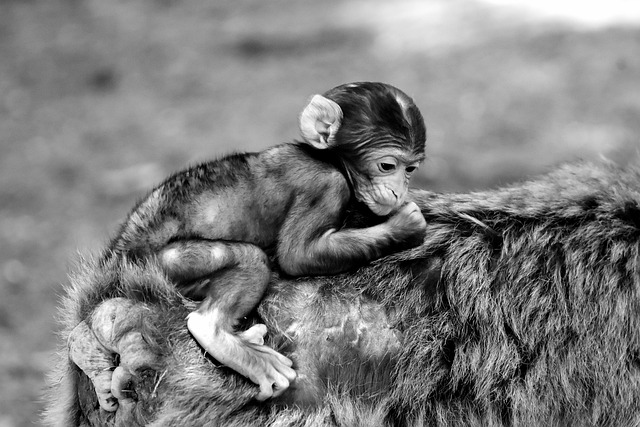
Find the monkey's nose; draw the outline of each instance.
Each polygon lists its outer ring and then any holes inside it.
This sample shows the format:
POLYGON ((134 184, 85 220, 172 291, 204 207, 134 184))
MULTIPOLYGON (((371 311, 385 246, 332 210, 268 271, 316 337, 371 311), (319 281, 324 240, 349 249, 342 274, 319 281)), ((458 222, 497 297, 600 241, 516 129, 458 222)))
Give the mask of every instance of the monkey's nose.
POLYGON ((392 188, 391 190, 392 194, 395 196, 396 200, 398 199, 398 195, 396 193, 392 188))

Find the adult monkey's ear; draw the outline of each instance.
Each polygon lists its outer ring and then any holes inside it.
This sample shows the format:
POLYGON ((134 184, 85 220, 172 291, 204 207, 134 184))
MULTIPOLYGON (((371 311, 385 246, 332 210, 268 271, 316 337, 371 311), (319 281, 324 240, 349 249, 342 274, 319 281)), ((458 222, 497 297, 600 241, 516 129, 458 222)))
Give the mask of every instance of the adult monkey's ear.
POLYGON ((301 113, 299 122, 301 134, 307 143, 318 149, 325 149, 333 145, 335 136, 341 123, 342 117, 342 111, 339 105, 335 102, 321 95, 314 95, 309 103, 301 113))

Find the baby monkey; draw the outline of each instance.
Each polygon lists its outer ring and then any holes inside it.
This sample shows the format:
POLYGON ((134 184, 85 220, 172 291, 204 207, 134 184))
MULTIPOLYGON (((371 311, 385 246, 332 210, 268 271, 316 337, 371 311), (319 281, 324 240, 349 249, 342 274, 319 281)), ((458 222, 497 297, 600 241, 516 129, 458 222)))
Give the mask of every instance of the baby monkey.
POLYGON ((156 258, 163 269, 184 295, 202 301, 198 309, 187 316, 188 329, 201 346, 216 359, 259 385, 258 401, 280 395, 295 377, 291 360, 264 345, 265 325, 259 324, 241 332, 234 331, 239 321, 256 307, 265 292, 271 273, 267 251, 273 252, 281 271, 292 276, 341 273, 387 254, 422 243, 426 227, 424 218, 415 202, 405 203, 410 177, 424 158, 426 132, 422 115, 410 97, 388 84, 366 82, 341 85, 313 98, 300 115, 300 128, 304 141, 276 146, 261 152, 236 154, 187 169, 168 178, 135 207, 112 242, 108 255, 136 262, 156 258), (355 197, 358 206, 386 219, 377 225, 360 229, 343 229, 345 209, 355 197))

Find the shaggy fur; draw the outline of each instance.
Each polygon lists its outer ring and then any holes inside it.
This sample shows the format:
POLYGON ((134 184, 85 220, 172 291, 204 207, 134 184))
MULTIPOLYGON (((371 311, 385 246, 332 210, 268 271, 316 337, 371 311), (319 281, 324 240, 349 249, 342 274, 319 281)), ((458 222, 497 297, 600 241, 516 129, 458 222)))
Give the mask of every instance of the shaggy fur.
POLYGON ((281 399, 260 404, 252 400, 257 388, 236 374, 208 359, 187 334, 184 319, 193 306, 178 295, 155 266, 124 268, 122 272, 84 260, 63 303, 64 338, 104 300, 120 296, 135 302, 147 315, 130 316, 119 331, 138 330, 161 362, 134 369, 134 404, 120 407, 114 415, 99 410, 90 381, 65 356, 54 374, 48 422, 53 425, 286 426, 471 426, 628 426, 640 424, 640 171, 633 169, 622 170, 609 165, 567 166, 549 175, 521 185, 481 193, 445 195, 422 192, 412 194, 429 222, 423 246, 391 256, 349 274, 291 281, 275 278, 258 312, 270 329, 270 344, 294 360, 299 379, 281 399))

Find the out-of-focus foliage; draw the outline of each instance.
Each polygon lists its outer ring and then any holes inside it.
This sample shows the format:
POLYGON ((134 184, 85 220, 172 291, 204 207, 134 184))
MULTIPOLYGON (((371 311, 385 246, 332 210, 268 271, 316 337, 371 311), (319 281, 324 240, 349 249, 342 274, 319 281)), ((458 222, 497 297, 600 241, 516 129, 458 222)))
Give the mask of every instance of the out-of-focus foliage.
POLYGON ((498 185, 547 169, 562 161, 603 156, 623 163, 637 158, 640 138, 640 28, 632 26, 576 27, 564 22, 530 18, 497 2, 451 1, 373 1, 251 0, 184 1, 160 0, 103 1, 97 0, 4 0, 0 2, 0 306, 0 426, 23 426, 37 420, 38 400, 54 343, 56 297, 76 251, 98 251, 138 197, 165 175, 188 164, 237 150, 256 150, 297 137, 297 115, 310 95, 347 81, 378 80, 392 83, 412 95, 424 114, 429 132, 427 161, 421 169, 416 184, 433 189, 458 191, 498 185))

